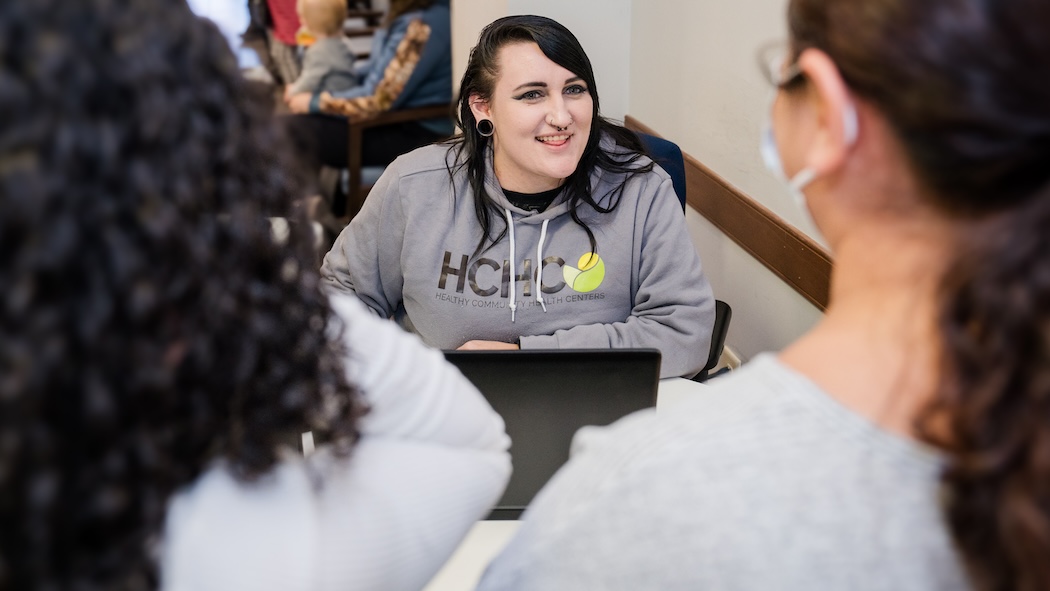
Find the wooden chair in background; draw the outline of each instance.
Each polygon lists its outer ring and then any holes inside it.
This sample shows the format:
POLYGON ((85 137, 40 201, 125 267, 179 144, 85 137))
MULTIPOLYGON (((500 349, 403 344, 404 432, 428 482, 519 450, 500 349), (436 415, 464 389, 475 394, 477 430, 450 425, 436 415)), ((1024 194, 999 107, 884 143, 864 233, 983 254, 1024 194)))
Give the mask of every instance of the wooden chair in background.
POLYGON ((452 113, 453 105, 448 103, 436 105, 387 111, 367 120, 349 123, 349 158, 348 162, 349 182, 346 191, 346 205, 341 217, 346 224, 360 209, 368 193, 385 168, 381 166, 362 167, 363 137, 365 130, 393 124, 447 117, 452 113))

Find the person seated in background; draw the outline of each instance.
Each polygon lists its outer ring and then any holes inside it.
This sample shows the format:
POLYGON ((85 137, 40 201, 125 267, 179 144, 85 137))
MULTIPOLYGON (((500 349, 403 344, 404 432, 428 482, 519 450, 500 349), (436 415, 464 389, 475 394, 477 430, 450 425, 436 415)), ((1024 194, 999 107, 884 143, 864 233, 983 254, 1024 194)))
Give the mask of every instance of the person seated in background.
POLYGON ((377 318, 354 298, 321 291, 311 231, 293 223, 287 241, 273 241, 268 216, 286 215, 301 184, 264 91, 244 80, 225 40, 214 25, 191 14, 185 3, 162 0, 16 0, 0 3, 0 55, 4 56, 0 116, 0 334, 0 589, 137 589, 196 590, 421 589, 448 557, 471 526, 496 503, 511 471, 502 419, 444 358, 392 324, 377 318), (332 441, 306 457, 284 444, 308 429, 332 441))
POLYGON ((472 53, 459 91, 459 126, 464 132, 448 144, 425 147, 398 159, 375 185, 361 212, 341 234, 321 267, 325 282, 336 291, 355 293, 381 317, 392 317, 431 345, 442 349, 657 348, 662 352, 661 376, 694 376, 708 355, 715 304, 669 176, 646 156, 636 134, 601 117, 593 70, 585 52, 571 32, 550 18, 516 15, 495 21, 484 29, 472 53))
MULTIPOLYGON (((309 156, 317 167, 346 168, 348 161, 348 122, 365 120, 387 111, 451 103, 452 97, 450 18, 448 0, 391 0, 384 25, 375 33, 368 60, 356 68, 357 85, 344 91, 300 93, 287 97, 288 108, 297 116, 285 118, 299 149, 309 156)), ((389 124, 366 129, 363 134, 362 161, 363 166, 385 166, 401 154, 450 136, 454 130, 450 116, 440 118, 389 124)), ((321 189, 329 202, 334 202, 337 188, 326 185, 321 189)), ((352 216, 360 207, 361 203, 347 203, 346 214, 352 216)))
POLYGON ((297 42, 297 33, 302 27, 298 9, 298 0, 249 0, 253 10, 253 16, 258 15, 257 20, 263 20, 265 34, 266 64, 277 85, 285 88, 299 77, 302 67, 302 57, 297 42))
POLYGON ((777 93, 764 145, 769 165, 799 194, 836 256, 829 309, 818 325, 778 355, 764 354, 668 413, 646 412, 576 436, 573 457, 531 504, 515 537, 489 567, 478 589, 684 589, 1019 590, 1050 589, 1050 120, 1050 44, 1046 35, 1050 4, 1041 0, 791 0, 788 10, 789 42, 763 60, 777 93))
POLYGON ((313 37, 313 42, 305 49, 302 60, 302 69, 298 78, 286 88, 285 95, 286 99, 296 94, 303 93, 338 92, 357 86, 354 70, 355 56, 346 41, 343 32, 343 25, 347 18, 346 0, 299 0, 300 18, 306 31, 313 37))

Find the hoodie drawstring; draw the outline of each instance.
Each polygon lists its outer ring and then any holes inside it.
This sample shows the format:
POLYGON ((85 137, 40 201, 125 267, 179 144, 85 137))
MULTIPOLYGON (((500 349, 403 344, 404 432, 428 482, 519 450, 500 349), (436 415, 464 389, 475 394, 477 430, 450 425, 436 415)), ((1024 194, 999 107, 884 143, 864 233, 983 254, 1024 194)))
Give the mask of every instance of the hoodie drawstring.
MULTIPOLYGON (((512 324, 515 320, 516 304, 516 267, 515 263, 516 257, 515 228, 512 214, 509 209, 504 209, 508 225, 510 250, 509 257, 510 282, 509 291, 511 316, 512 324)), ((536 269, 535 280, 536 294, 535 298, 546 314, 546 310, 542 295, 543 249, 549 220, 543 220, 536 254, 536 269)))
POLYGON ((536 267, 536 276, 535 289, 536 301, 540 303, 543 310, 546 314, 546 309, 545 304, 542 298, 542 284, 543 260, 543 247, 545 240, 547 228, 549 220, 545 219, 542 223, 539 241, 537 246, 536 267))
POLYGON ((515 245, 515 229, 512 215, 509 209, 504 210, 508 224, 510 249, 509 257, 510 277, 509 295, 510 297, 509 307, 511 311, 512 324, 515 320, 516 302, 516 275, 515 262, 516 258, 515 245))

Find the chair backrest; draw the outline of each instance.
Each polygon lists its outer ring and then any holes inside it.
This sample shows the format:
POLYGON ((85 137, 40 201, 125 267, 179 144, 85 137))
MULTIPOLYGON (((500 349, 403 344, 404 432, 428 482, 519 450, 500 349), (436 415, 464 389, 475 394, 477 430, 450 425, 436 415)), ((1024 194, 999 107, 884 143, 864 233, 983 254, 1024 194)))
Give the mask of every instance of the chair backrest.
POLYGON ((686 183, 684 157, 679 147, 674 143, 663 138, 643 133, 637 133, 650 157, 667 172, 670 177, 684 214, 686 205, 686 183))
POLYGON ((732 314, 731 308, 725 301, 715 299, 715 319, 712 331, 711 344, 707 361, 701 372, 692 378, 694 381, 701 382, 705 381, 708 377, 710 371, 716 367, 721 356, 724 346, 732 314))

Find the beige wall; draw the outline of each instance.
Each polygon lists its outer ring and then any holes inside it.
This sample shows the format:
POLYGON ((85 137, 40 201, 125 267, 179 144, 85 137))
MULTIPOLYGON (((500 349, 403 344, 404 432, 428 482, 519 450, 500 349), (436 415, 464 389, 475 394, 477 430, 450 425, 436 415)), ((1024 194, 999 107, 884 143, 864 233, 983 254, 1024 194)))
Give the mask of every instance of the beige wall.
POLYGON ((601 112, 604 116, 622 121, 628 109, 629 91, 629 73, 631 21, 632 0, 508 0, 509 14, 533 14, 545 16, 556 20, 573 32, 580 42, 592 63, 599 92, 601 112))
POLYGON ((550 17, 565 25, 577 36, 592 62, 599 91, 603 115, 621 121, 627 112, 629 89, 630 34, 631 30, 630 19, 632 0, 452 0, 453 24, 453 67, 457 88, 471 48, 483 26, 500 17, 513 14, 535 14, 550 17))
MULTIPOLYGON (((727 180, 806 232, 813 233, 780 182, 764 169, 757 147, 772 91, 757 71, 756 49, 767 41, 786 37, 783 15, 787 0, 641 0, 634 3, 632 16, 629 113, 673 141, 727 180)), ((734 311, 728 342, 745 360, 762 351, 781 349, 820 319, 820 312, 699 215, 690 210, 689 227, 717 297, 728 302, 734 311)))
POLYGON ((458 93, 459 84, 468 59, 470 50, 475 44, 482 28, 489 23, 498 18, 508 14, 507 0, 451 0, 453 68, 453 93, 458 93))
MULTIPOLYGON (((578 35, 596 69, 604 114, 619 119, 628 113, 672 140, 730 182, 809 234, 815 234, 779 182, 764 170, 758 151, 759 136, 772 91, 757 72, 755 53, 762 42, 785 37, 783 15, 787 0, 453 0, 454 65, 459 73, 482 25, 504 14, 536 13, 556 18, 578 35)), ((820 312, 691 209, 686 221, 718 298, 727 301, 735 311, 727 343, 745 360, 762 351, 779 349, 799 336, 821 317, 820 312)))

